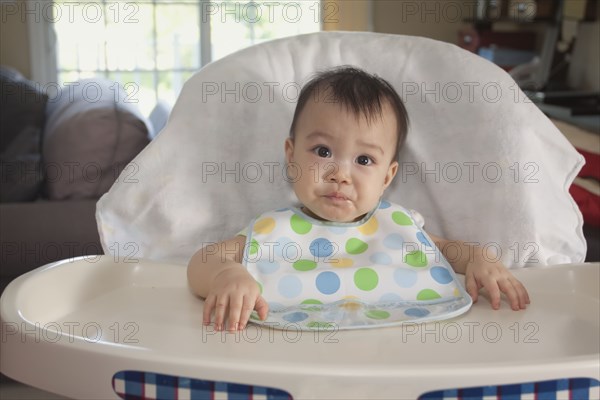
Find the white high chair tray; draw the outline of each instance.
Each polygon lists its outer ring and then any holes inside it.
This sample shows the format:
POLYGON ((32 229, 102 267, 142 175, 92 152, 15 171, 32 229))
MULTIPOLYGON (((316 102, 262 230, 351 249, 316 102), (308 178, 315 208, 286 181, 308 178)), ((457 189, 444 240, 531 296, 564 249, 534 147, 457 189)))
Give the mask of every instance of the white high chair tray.
POLYGON ((466 313, 450 320, 383 328, 342 331, 296 331, 292 325, 285 331, 249 324, 245 331, 235 333, 217 332, 202 325, 203 303, 187 289, 186 267, 142 260, 127 262, 104 256, 95 258, 84 257, 46 265, 16 279, 6 289, 1 300, 2 337, 1 372, 33 386, 74 398, 118 398, 111 385, 112 376, 118 371, 133 370, 168 374, 183 377, 272 387, 288 391, 295 399, 314 398, 318 399, 415 398, 428 391, 480 385, 495 385, 561 378, 580 377, 600 378, 600 346, 599 263, 513 270, 528 289, 532 302, 526 310, 514 312, 504 300, 500 310, 494 311, 484 296, 466 313))

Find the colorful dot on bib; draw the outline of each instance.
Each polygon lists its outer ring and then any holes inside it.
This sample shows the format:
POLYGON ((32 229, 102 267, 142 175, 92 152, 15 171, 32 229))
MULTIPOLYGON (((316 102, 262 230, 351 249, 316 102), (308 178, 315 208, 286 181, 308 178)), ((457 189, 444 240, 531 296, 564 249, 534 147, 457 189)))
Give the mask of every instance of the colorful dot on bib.
POLYGON ((252 239, 250 244, 249 245, 248 253, 249 255, 253 255, 257 253, 258 253, 259 246, 260 247, 258 242, 254 239, 252 239))
POLYGON ((274 260, 262 259, 257 262, 257 267, 260 272, 264 274, 271 274, 277 271, 280 267, 279 263, 274 260))
POLYGON ((371 268, 365 267, 357 270, 354 275, 354 282, 356 287, 364 291, 370 291, 376 288, 379 282, 379 278, 375 270, 371 268))
POLYGON ((422 308, 409 308, 404 311, 404 314, 411 317, 420 318, 429 315, 430 311, 426 309, 422 308))
POLYGON ((302 310, 311 311, 321 311, 323 303, 320 301, 316 299, 306 299, 299 304, 301 304, 301 308, 302 310))
POLYGON ((402 235, 398 233, 392 233, 388 235, 383 239, 383 245, 387 248, 394 250, 401 250, 403 246, 404 242, 402 235))
POLYGON ((299 234, 305 234, 309 232, 312 228, 312 224, 311 223, 300 216, 296 214, 294 214, 290 219, 290 224, 293 231, 299 234))
POLYGON ((447 284, 453 281, 453 279, 450 273, 446 268, 439 266, 435 266, 430 269, 430 273, 433 279, 437 282, 441 284, 447 284))
POLYGON ((346 252, 353 255, 360 254, 366 251, 368 247, 367 243, 357 238, 350 238, 346 243, 345 248, 346 252))
POLYGON ((273 246, 274 252, 276 256, 283 259, 287 261, 294 260, 300 257, 301 253, 301 250, 297 243, 296 243, 289 238, 290 237, 282 236, 275 240, 275 245, 273 246))
POLYGON ((375 233, 378 229, 379 224, 375 216, 372 216, 366 223, 359 227, 357 227, 357 230, 364 235, 371 235, 375 233))
POLYGON ((316 278, 316 281, 315 281, 317 289, 323 294, 329 295, 334 293, 338 291, 340 287, 341 282, 339 276, 335 273, 330 271, 321 272, 316 278))
POLYGON ((405 256, 404 261, 409 265, 415 267, 423 267, 427 265, 428 264, 426 255, 422 251, 416 250, 418 251, 413 251, 409 253, 405 256))
POLYGON ((332 255, 337 248, 337 244, 333 243, 325 238, 317 238, 310 243, 309 249, 311 253, 314 257, 328 257, 332 255))
POLYGON ((390 313, 384 310, 370 310, 365 313, 365 315, 369 318, 379 320, 386 319, 390 317, 390 313))
POLYGON ((404 288, 408 288, 412 287, 416 284, 418 277, 417 271, 404 268, 397 268, 394 272, 394 279, 397 285, 404 288))
POLYGON ((332 267, 341 268, 345 268, 350 267, 354 265, 354 260, 353 260, 349 258, 336 258, 334 259, 330 259, 325 261, 326 263, 331 265, 332 267))
POLYGON ((428 247, 432 247, 432 246, 423 233, 424 232, 418 232, 416 235, 416 236, 419 241, 419 242, 428 247))
POLYGON ((302 282, 297 276, 293 275, 286 275, 280 279, 278 286, 279 293, 284 297, 289 298, 293 298, 301 294, 302 290, 302 282))
POLYGON ((257 233, 260 234, 267 234, 271 232, 275 227, 276 224, 274 219, 269 217, 264 218, 260 219, 254 224, 253 230, 257 233))
POLYGON ((388 201, 384 200, 381 200, 379 207, 381 209, 385 209, 390 207, 391 205, 388 201))
POLYGON ((399 211, 396 211, 392 213, 392 220, 399 225, 405 226, 409 225, 413 225, 412 220, 408 215, 403 212, 399 211))
POLYGON ((417 295, 417 300, 433 300, 441 298, 440 294, 435 291, 436 290, 430 289, 422 289, 417 295))
POLYGON ((298 271, 309 271, 314 269, 317 267, 317 263, 315 261, 311 260, 303 259, 302 259, 295 261, 293 264, 293 268, 298 271))
POLYGON ((349 311, 356 311, 364 307, 359 303, 354 301, 348 301, 338 305, 339 308, 342 308, 349 311))
POLYGON ((369 258, 370 261, 374 264, 386 265, 390 265, 392 263, 392 259, 390 255, 388 253, 384 252, 377 252, 372 254, 369 258))
POLYGON ((304 312, 291 312, 293 313, 286 314, 282 316, 282 320, 283 319, 288 322, 293 323, 300 322, 306 320, 309 316, 310 315, 304 312))
POLYGON ((379 300, 380 303, 395 303, 403 301, 402 297, 395 293, 390 292, 390 293, 383 294, 379 300))

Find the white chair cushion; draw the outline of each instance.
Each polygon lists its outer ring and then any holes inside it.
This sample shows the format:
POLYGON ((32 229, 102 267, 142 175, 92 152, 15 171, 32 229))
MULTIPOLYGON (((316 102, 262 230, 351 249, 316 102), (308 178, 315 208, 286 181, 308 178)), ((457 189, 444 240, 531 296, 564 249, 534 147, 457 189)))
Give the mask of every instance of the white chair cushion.
POLYGON ((508 267, 582 262, 587 248, 582 233, 582 216, 567 190, 584 161, 553 124, 523 94, 506 72, 480 57, 450 44, 418 37, 370 33, 324 32, 273 41, 245 49, 207 66, 187 81, 164 130, 132 163, 98 204, 97 217, 104 252, 121 257, 147 258, 185 263, 202 245, 231 237, 261 212, 297 203, 290 183, 285 180, 284 146, 300 88, 316 70, 346 64, 355 65, 390 81, 405 102, 411 120, 407 141, 400 155, 401 170, 383 197, 420 212, 425 218, 425 230, 431 234, 485 245, 491 258, 497 254, 508 267))

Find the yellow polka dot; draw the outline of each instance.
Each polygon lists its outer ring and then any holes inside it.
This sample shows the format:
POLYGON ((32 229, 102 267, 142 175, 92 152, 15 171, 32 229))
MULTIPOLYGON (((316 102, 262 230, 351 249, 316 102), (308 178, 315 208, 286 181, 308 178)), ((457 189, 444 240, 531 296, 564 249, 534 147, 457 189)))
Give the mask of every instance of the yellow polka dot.
POLYGON ((358 300, 359 298, 358 296, 352 295, 345 295, 347 296, 343 296, 342 299, 347 300, 358 300))
POLYGON ((273 218, 267 217, 268 218, 263 218, 259 220, 255 223, 253 228, 254 232, 261 234, 266 234, 271 232, 275 227, 275 221, 273 218))
POLYGON ((365 223, 365 224, 357 228, 362 234, 366 235, 370 235, 376 232, 378 228, 378 222, 374 215, 365 223))
POLYGON ((339 307, 347 310, 352 311, 358 310, 362 308, 362 306, 360 303, 352 301, 347 301, 347 302, 340 304, 339 307))
POLYGON ((458 288, 455 288, 453 292, 453 295, 456 297, 461 297, 461 294, 458 288))
POLYGON ((334 258, 326 261, 327 263, 331 264, 332 267, 338 267, 342 268, 347 267, 351 267, 354 263, 353 259, 347 258, 334 258))

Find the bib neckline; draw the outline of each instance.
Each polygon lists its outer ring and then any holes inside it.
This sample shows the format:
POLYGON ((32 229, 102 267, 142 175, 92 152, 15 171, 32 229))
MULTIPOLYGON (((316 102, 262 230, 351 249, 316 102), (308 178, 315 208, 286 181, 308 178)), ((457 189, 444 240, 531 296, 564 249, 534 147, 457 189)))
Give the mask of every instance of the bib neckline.
POLYGON ((301 206, 291 206, 289 209, 297 215, 313 224, 324 226, 337 227, 356 227, 361 226, 368 222, 375 212, 381 205, 382 199, 380 198, 377 204, 373 209, 363 216, 360 220, 351 222, 346 222, 326 221, 315 218, 305 213, 301 208, 301 206))

